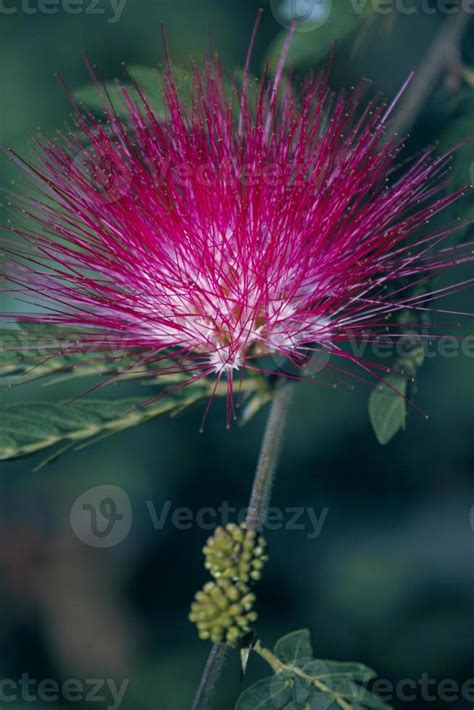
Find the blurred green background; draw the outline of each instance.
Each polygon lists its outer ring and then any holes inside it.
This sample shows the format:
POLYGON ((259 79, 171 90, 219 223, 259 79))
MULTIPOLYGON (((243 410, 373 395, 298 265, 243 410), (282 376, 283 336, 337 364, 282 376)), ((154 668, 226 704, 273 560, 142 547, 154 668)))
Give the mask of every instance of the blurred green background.
MULTIPOLYGON (((224 500, 240 509, 246 504, 264 421, 262 412, 246 427, 226 431, 223 401, 214 403, 203 435, 198 433, 203 406, 172 419, 163 418, 63 458, 36 473, 32 470, 41 457, 1 464, 0 527, 0 679, 19 680, 24 672, 34 679, 130 679, 123 710, 177 710, 189 708, 208 650, 186 618, 192 597, 206 579, 200 551, 209 532, 194 524, 189 530, 177 530, 168 517, 161 531, 154 528, 146 502, 152 501, 159 516, 165 502, 197 512, 204 506, 219 507, 224 500), (125 541, 109 549, 96 549, 80 542, 68 520, 73 502, 89 488, 103 484, 120 486, 131 499, 133 526, 125 541)), ((299 506, 328 514, 317 538, 306 515, 304 530, 268 531, 271 559, 259 589, 259 633, 268 646, 284 633, 304 626, 310 628, 318 657, 363 661, 394 683, 427 674, 438 682, 452 678, 460 684, 474 676, 473 589, 473 487, 474 371, 472 358, 430 359, 419 372, 417 401, 430 419, 411 411, 407 429, 385 447, 378 446, 366 415, 369 387, 327 389, 315 383, 299 384, 273 501, 281 509, 299 506)), ((0 13, 1 144, 28 155, 30 139, 39 125, 50 134, 63 126, 70 108, 53 74, 59 71, 72 89, 88 81, 80 55, 84 49, 107 79, 122 74, 121 63, 152 65, 162 60, 160 21, 165 23, 171 54, 178 63, 203 54, 212 42, 229 68, 242 66, 259 3, 248 0, 127 0, 119 19, 105 0, 93 12, 32 12, 38 4, 5 0, 0 13)), ((338 44, 333 83, 348 85, 364 75, 373 80, 375 90, 391 95, 422 57, 449 16, 418 7, 414 14, 393 13, 375 16, 338 44)), ((408 146, 414 150, 438 138, 450 142, 474 129, 474 90, 464 78, 452 87, 440 81, 419 116, 408 146)), ((244 685, 267 670, 255 659, 242 686, 236 658, 227 667, 215 708, 228 710, 244 685)), ((38 383, 0 392, 5 401, 61 399, 80 391, 82 384, 45 388, 38 383)), ((325 28, 297 34, 304 47, 304 62, 296 62, 296 77, 324 63, 325 28)), ((260 73, 270 47, 284 31, 267 4, 253 59, 253 72, 260 73)), ((474 25, 471 21, 462 48, 465 66, 474 64, 474 25)), ((468 183, 473 144, 464 147, 456 178, 468 183)), ((1 700, 0 707, 67 707, 67 703, 19 700, 13 703, 1 700)), ((411 707, 446 707, 431 685, 435 700, 423 700, 419 691, 411 707)), ((18 176, 5 158, 1 163, 2 187, 18 176)), ((464 310, 472 310, 472 292, 451 301, 464 310)), ((122 396, 142 394, 143 386, 120 384, 122 396)), ((76 707, 108 707, 112 702, 109 694, 105 702, 74 703, 76 707)), ((455 709, 472 707, 474 702, 462 698, 447 704, 455 709)), ((392 701, 396 709, 408 704, 399 698, 392 701)), ((4 296, 3 310, 12 309, 4 296)))

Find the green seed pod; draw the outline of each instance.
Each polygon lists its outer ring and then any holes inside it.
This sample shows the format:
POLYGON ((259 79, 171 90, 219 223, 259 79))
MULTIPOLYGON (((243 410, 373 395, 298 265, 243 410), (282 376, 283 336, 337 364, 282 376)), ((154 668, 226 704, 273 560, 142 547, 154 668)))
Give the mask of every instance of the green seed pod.
POLYGON ((210 640, 214 643, 234 645, 250 631, 252 624, 257 620, 257 615, 253 609, 255 602, 255 595, 243 584, 222 578, 214 582, 208 582, 203 589, 196 594, 189 617, 190 621, 196 624, 201 639, 210 640))
POLYGON ((231 523, 226 526, 217 528, 215 532, 208 540, 203 550, 206 559, 205 566, 215 579, 227 579, 248 584, 260 579, 263 567, 268 558, 266 551, 266 541, 253 530, 247 530, 245 523, 239 526, 231 523))

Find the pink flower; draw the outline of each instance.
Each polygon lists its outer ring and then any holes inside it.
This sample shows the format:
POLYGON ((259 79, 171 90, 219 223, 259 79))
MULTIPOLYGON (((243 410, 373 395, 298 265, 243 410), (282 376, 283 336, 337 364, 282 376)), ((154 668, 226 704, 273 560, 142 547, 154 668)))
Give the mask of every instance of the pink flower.
POLYGON ((472 258, 470 250, 450 248, 443 244, 456 225, 431 230, 429 220, 461 193, 446 194, 450 156, 436 157, 429 147, 407 164, 397 165, 403 143, 386 129, 389 108, 379 99, 366 100, 367 83, 337 94, 329 90, 327 73, 305 84, 299 93, 287 82, 282 82, 283 56, 273 82, 265 80, 255 88, 248 79, 248 62, 243 82, 227 82, 218 63, 208 62, 203 71, 194 70, 191 103, 180 96, 171 69, 166 74, 162 90, 167 118, 156 114, 141 90, 119 85, 127 116, 119 118, 101 86, 106 123, 76 106, 78 132, 55 141, 39 139, 37 166, 20 163, 30 176, 36 194, 24 200, 29 226, 12 230, 24 238, 26 249, 9 248, 10 279, 42 307, 38 312, 24 316, 31 321, 64 326, 74 331, 74 349, 115 348, 142 352, 147 360, 160 360, 173 351, 178 362, 183 359, 194 362, 196 376, 214 373, 228 378, 257 365, 260 356, 279 354, 300 363, 319 348, 357 361, 341 347, 349 337, 372 338, 377 331, 387 332, 387 318, 404 309, 426 311, 428 302, 461 286, 413 295, 413 284, 423 285, 448 266, 472 258))

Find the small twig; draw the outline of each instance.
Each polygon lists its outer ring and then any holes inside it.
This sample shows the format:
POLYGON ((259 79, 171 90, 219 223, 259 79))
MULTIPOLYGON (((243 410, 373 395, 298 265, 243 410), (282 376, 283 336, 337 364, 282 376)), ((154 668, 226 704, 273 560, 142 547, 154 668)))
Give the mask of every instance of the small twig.
POLYGON ((223 645, 214 644, 212 648, 202 675, 201 680, 192 705, 192 710, 207 710, 215 690, 216 683, 221 674, 224 665, 228 656, 228 648, 223 645))
POLYGON ((445 20, 439 33, 433 42, 421 64, 414 79, 406 92, 397 116, 392 123, 392 131, 403 134, 410 130, 434 88, 443 70, 453 66, 453 57, 459 56, 459 45, 472 16, 460 8, 457 13, 445 20))
MULTIPOLYGON (((262 444, 251 494, 246 522, 249 529, 257 530, 262 527, 266 519, 276 467, 280 452, 293 387, 290 381, 280 381, 276 386, 262 444)), ((228 655, 228 649, 221 645, 213 645, 202 675, 201 681, 192 706, 192 710, 207 710, 214 695, 216 684, 228 655)))
POLYGON ((283 438, 284 431, 293 388, 291 382, 280 381, 276 389, 266 428, 255 475, 246 521, 247 527, 254 530, 261 528, 265 522, 267 515, 274 477, 283 438))

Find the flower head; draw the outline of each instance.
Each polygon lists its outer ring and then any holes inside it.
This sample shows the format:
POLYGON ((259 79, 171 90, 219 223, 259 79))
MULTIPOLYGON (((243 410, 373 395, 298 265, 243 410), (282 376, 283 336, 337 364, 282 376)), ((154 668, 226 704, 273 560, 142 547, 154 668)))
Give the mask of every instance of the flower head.
POLYGON ((9 248, 10 277, 22 290, 33 292, 42 311, 28 316, 29 320, 66 326, 74 335, 74 348, 122 348, 142 351, 148 360, 158 360, 173 352, 177 361, 186 358, 199 376, 214 373, 231 381, 237 372, 257 366, 259 357, 276 354, 301 363, 316 348, 343 355, 342 343, 349 337, 386 329, 386 318, 405 308, 425 310, 427 301, 440 294, 421 289, 416 296, 408 289, 447 267, 468 258, 464 252, 440 246, 456 227, 452 225, 430 231, 429 219, 459 195, 446 194, 449 156, 436 157, 430 147, 401 167, 398 158, 404 143, 386 129, 390 109, 379 99, 366 99, 367 82, 340 94, 330 90, 326 72, 297 91, 282 78, 283 56, 273 81, 250 82, 246 65, 243 81, 227 81, 217 60, 192 71, 190 101, 181 97, 171 68, 166 70, 161 91, 166 115, 157 112, 137 85, 133 91, 119 83, 123 113, 117 113, 100 84, 106 118, 105 122, 76 105, 77 132, 56 141, 38 140, 38 160, 34 168, 21 161, 37 193, 23 204, 31 224, 12 230, 26 239, 26 250, 9 248))
POLYGON ((254 610, 256 597, 246 586, 226 579, 220 579, 215 582, 207 582, 202 590, 197 593, 191 607, 189 618, 197 626, 200 638, 218 644, 234 645, 251 632, 252 626, 257 619, 257 614, 254 610))

